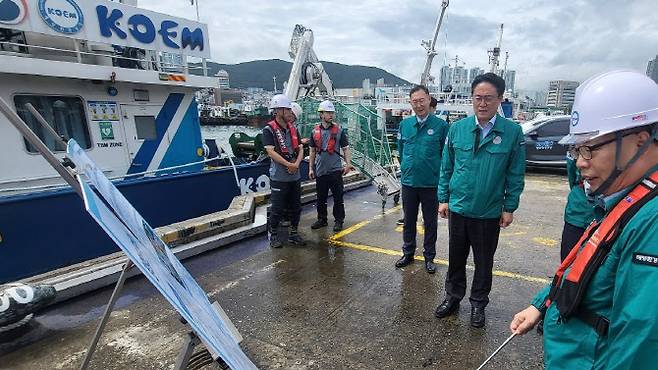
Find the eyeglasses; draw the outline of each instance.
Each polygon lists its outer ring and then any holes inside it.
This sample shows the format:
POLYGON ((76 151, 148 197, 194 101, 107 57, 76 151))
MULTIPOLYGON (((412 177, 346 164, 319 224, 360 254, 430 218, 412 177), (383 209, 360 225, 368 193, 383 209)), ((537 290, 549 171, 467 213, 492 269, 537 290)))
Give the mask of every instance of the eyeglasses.
POLYGON ((424 98, 419 98, 421 99, 416 99, 411 101, 413 105, 420 105, 424 104, 427 100, 424 98))
POLYGON ((487 104, 493 103, 497 98, 496 96, 488 95, 482 96, 478 95, 474 95, 476 96, 473 96, 473 101, 474 101, 478 104, 484 103, 487 104))
POLYGON ((584 160, 592 160, 592 152, 597 150, 606 145, 616 140, 616 137, 611 139, 594 145, 589 146, 585 145, 577 147, 571 147, 568 152, 568 154, 575 162, 581 155, 584 160))

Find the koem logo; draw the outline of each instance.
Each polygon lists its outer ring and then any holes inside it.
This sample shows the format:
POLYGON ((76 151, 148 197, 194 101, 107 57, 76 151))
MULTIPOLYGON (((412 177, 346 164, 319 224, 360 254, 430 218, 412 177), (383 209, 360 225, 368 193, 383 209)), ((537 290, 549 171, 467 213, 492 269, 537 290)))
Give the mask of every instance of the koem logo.
POLYGON ((26 18, 27 14, 27 5, 26 0, 0 0, 0 24, 13 25, 19 24, 26 18))
POLYGON ((82 10, 74 0, 39 0, 39 12, 43 20, 49 27, 58 32, 68 34, 73 34, 79 32, 82 28, 84 24, 84 16, 82 10))

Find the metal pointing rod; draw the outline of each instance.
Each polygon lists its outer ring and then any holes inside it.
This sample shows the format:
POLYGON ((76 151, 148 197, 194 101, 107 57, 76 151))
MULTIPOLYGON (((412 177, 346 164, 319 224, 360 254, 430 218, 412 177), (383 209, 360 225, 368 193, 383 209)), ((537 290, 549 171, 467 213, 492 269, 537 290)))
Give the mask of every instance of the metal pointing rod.
POLYGON ((476 370, 479 370, 483 369, 488 362, 502 349, 516 336, 516 333, 513 333, 510 337, 489 356, 476 370))

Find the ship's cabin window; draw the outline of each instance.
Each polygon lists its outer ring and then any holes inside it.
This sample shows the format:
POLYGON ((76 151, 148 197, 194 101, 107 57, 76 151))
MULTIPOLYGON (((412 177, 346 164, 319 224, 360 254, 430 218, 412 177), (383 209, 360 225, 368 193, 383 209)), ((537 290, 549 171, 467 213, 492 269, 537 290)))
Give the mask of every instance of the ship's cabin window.
POLYGON ((137 138, 140 140, 153 140, 157 139, 156 125, 156 121, 154 116, 135 116, 134 118, 137 134, 137 138))
MULTIPOLYGON (((57 139, 43 128, 34 116, 27 109, 26 104, 31 103, 34 107, 44 118, 55 131, 66 140, 73 138, 83 149, 90 149, 92 145, 83 102, 81 98, 68 96, 48 96, 26 95, 18 95, 14 97, 14 101, 18 114, 27 124, 32 130, 51 151, 65 151, 65 146, 57 144, 57 139)), ((26 149, 33 154, 39 152, 25 139, 26 149)))

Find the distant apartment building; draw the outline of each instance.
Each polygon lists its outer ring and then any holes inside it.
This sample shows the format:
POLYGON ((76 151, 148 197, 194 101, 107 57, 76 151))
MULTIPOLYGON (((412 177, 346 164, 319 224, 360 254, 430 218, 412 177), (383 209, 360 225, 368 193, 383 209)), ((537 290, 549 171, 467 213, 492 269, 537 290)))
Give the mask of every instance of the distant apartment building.
POLYGON ((546 91, 537 91, 536 93, 535 91, 534 106, 537 107, 544 107, 546 104, 548 95, 546 91))
POLYGON ((574 101, 576 89, 580 83, 576 81, 556 80, 549 83, 549 89, 546 102, 546 107, 564 108, 568 109, 572 107, 574 101))
POLYGON ((658 54, 654 59, 649 61, 648 64, 646 74, 648 76, 652 79, 657 83, 658 83, 658 54))
POLYGON ((474 67, 469 70, 469 84, 472 83, 477 76, 485 73, 486 72, 482 69, 478 67, 474 67))
POLYGON ((230 84, 229 75, 227 71, 225 70, 219 70, 216 74, 215 76, 218 77, 219 81, 219 88, 222 89, 230 89, 230 84))
POLYGON ((447 91, 451 86, 451 91, 461 95, 470 95, 470 87, 469 70, 468 70, 461 66, 454 67, 444 66, 441 70, 441 78, 440 85, 442 91, 447 91))

